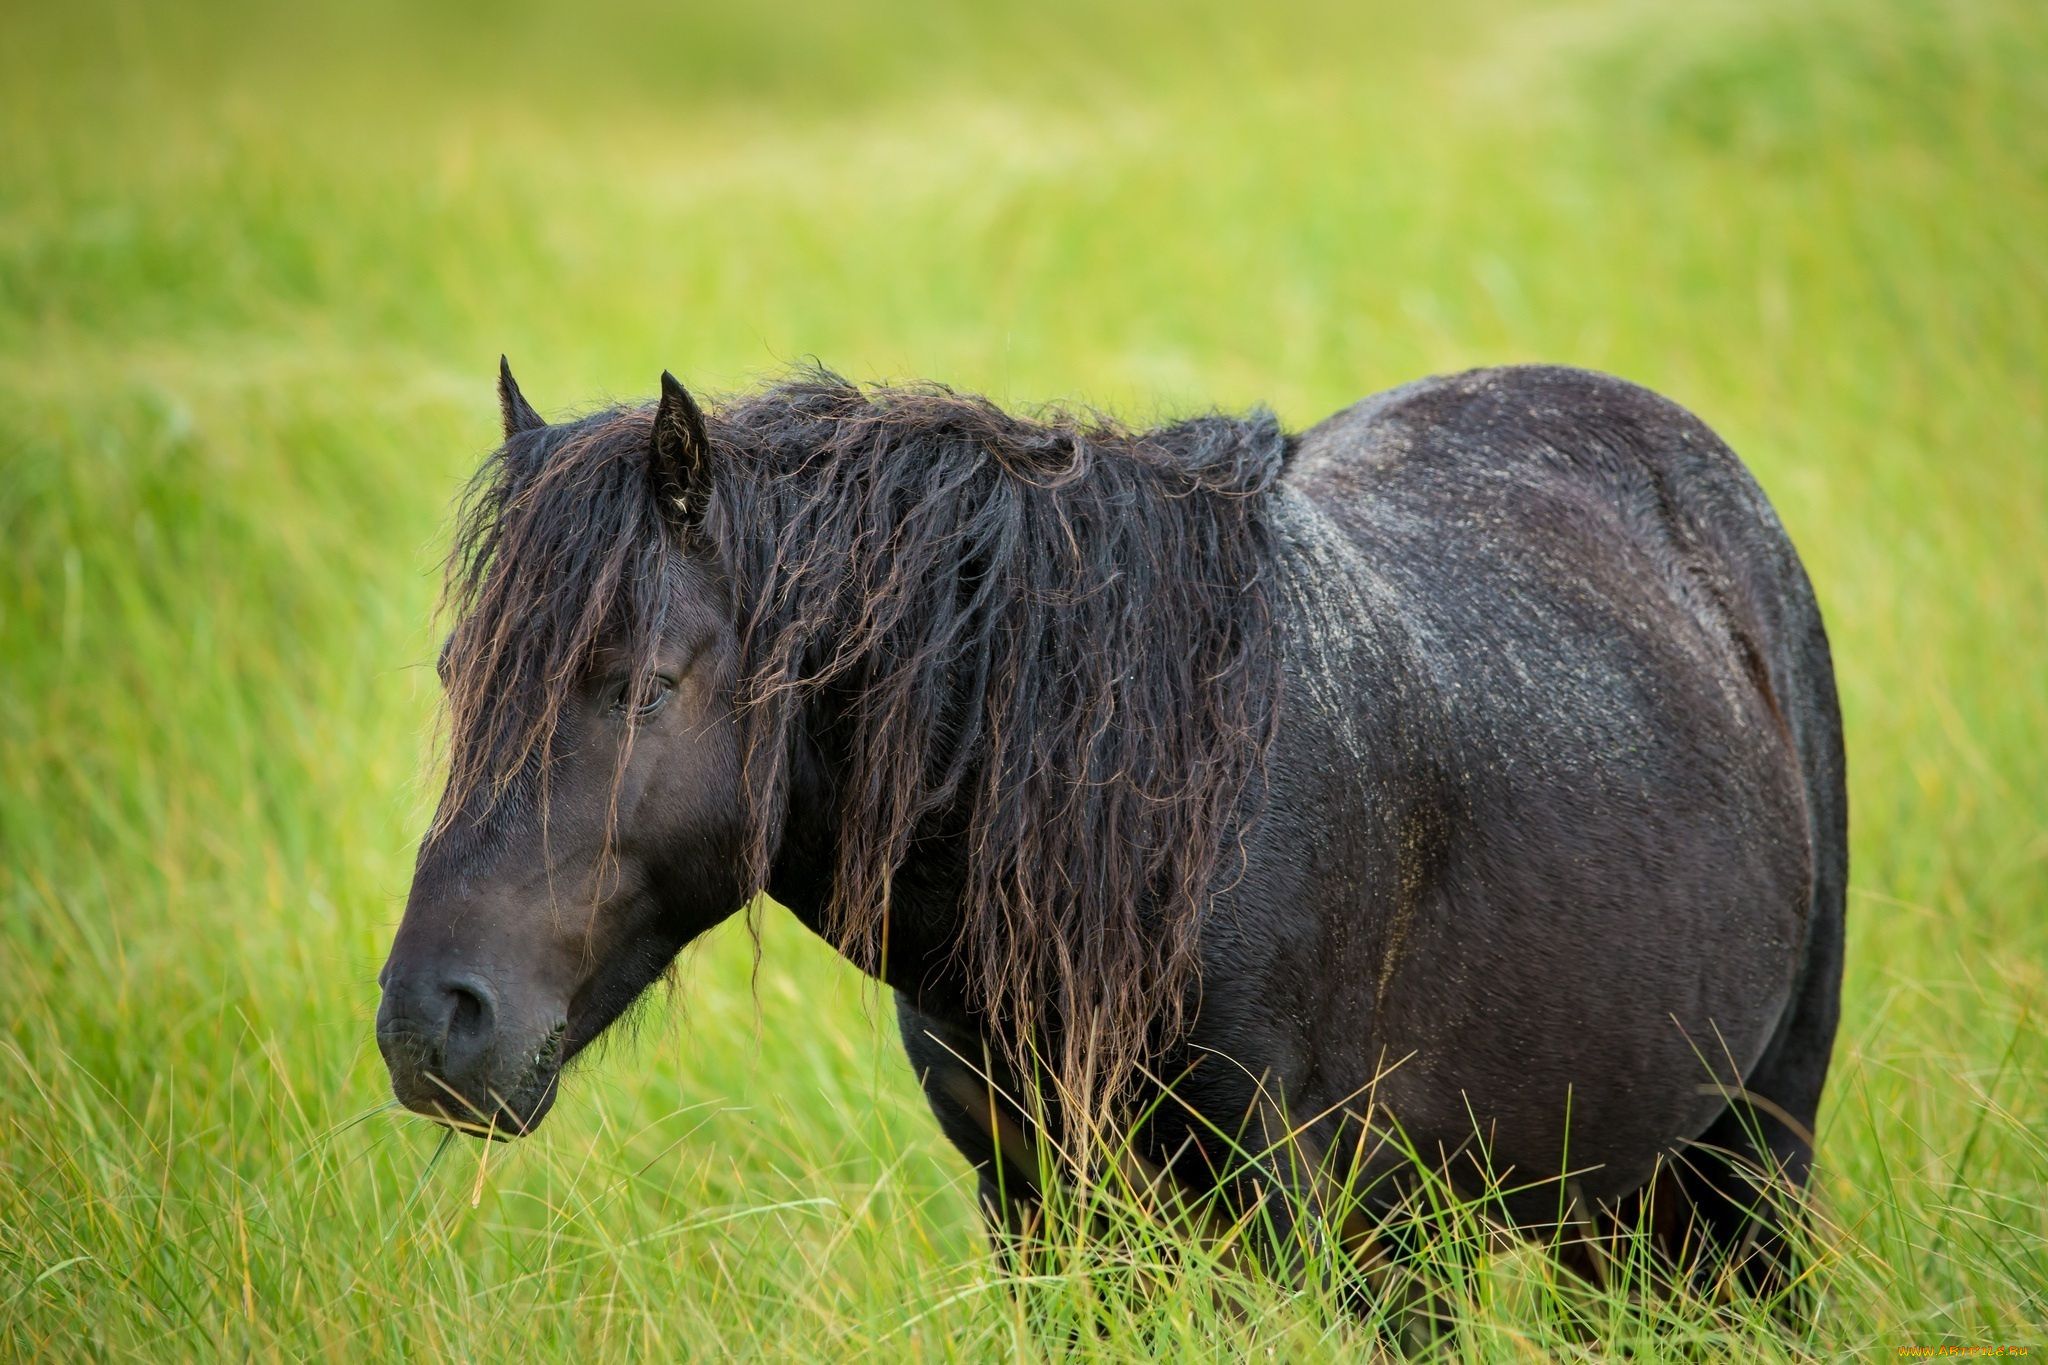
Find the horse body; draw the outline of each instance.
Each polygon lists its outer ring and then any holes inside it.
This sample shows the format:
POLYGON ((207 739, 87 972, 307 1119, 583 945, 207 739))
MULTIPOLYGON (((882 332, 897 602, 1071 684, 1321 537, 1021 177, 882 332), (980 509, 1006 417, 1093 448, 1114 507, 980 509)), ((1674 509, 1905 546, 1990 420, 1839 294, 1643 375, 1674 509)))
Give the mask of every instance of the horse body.
MULTIPOLYGON (((1273 1147, 1276 1122, 1311 1154, 1354 1150, 1377 1109, 1398 1124, 1405 1141, 1373 1148, 1390 1174, 1422 1155, 1484 1151, 1488 1177, 1513 1191, 1504 1204, 1532 1228, 1556 1224, 1568 1171, 1576 1198, 1616 1206, 1669 1161, 1701 1216, 1741 1222, 1732 1173, 1745 1166, 1802 1177, 1836 1017, 1846 852, 1840 729, 1824 632, 1804 573, 1762 495, 1728 449, 1692 416, 1646 391, 1586 372, 1532 367, 1425 381, 1356 405, 1297 438, 1275 518, 1286 674, 1285 699, 1239 878, 1203 925, 1200 1006, 1187 1036, 1147 1069, 1177 1079, 1145 1145, 1161 1163, 1209 1131, 1264 1125, 1242 1147, 1273 1147), (1785 1115, 1730 1105, 1746 1093, 1785 1115)), ((959 1103, 990 1050, 952 1003, 928 998, 922 962, 901 976, 905 1038, 949 1133, 988 1172, 984 1192, 1030 1190, 1030 1170, 995 1172, 988 1123, 959 1103)), ((1209 1172, 1183 1158, 1178 1167, 1197 1186, 1209 1172)))
MULTIPOLYGON (((1184 523, 1222 545, 1251 546, 1257 622, 1244 626, 1194 589, 1192 617, 1139 622, 1171 657, 1271 664, 1274 704, 1251 764, 1234 799, 1213 860, 1147 866, 1215 872, 1196 919, 1182 1008, 1129 1063, 1140 1154, 1194 1189, 1271 1180, 1285 1163, 1233 1161, 1227 1149, 1361 1161, 1345 1178, 1384 1210, 1413 1154, 1509 1188, 1508 1214, 1533 1229, 1597 1208, 1619 1223, 1659 1180, 1687 1214, 1677 1241, 1726 1249, 1757 1242, 1741 1172, 1758 1168, 1803 1181, 1836 1018, 1846 857, 1841 734, 1825 637, 1805 574, 1759 489, 1704 424, 1642 389, 1578 370, 1526 367, 1426 380, 1363 402, 1271 450, 1279 479, 1105 499, 1059 530, 1077 557, 1117 546, 1082 593, 1026 582, 1019 611, 1105 609, 1105 630, 1171 593, 1107 598, 1155 540, 1116 538, 1114 519, 1213 494, 1250 519, 1184 523)), ((731 727, 749 642, 739 507, 708 459, 665 468, 662 436, 733 462, 813 440, 811 408, 870 421, 857 401, 797 391, 790 420, 752 408, 706 421, 677 386, 653 418, 655 508, 721 507, 683 539, 725 547, 690 560, 639 654, 590 694, 629 699, 652 676, 682 699, 620 750, 595 705, 564 711, 564 791, 587 789, 554 823, 572 853, 533 860, 535 798, 513 770, 488 818, 451 822, 483 786, 446 801, 386 974, 379 1034, 402 1098, 446 1119, 453 1095, 496 1132, 529 1130, 553 1098, 555 1073, 692 937, 762 888, 897 991, 905 1045, 942 1128, 978 1170, 992 1215, 1016 1224, 1034 1196, 1033 1117, 1059 1125, 1060 1099, 1021 1080, 1017 1063, 1035 1040, 1093 1023, 1050 1008, 1022 1029, 961 945, 989 938, 977 894, 977 793, 1034 774, 989 775, 967 760, 1007 721, 960 681, 932 707, 929 761, 877 788, 885 798, 921 781, 915 825, 899 821, 881 909, 850 929, 844 904, 867 679, 911 656, 969 659, 933 673, 1015 697, 1030 647, 989 672, 1003 633, 983 623, 979 656, 961 644, 997 573, 996 522, 945 531, 982 558, 938 581, 959 609, 912 645, 873 632, 874 594, 854 614, 880 644, 780 733, 758 876, 739 868, 752 751, 731 727), (525 920, 546 949, 521 949, 488 909, 532 902, 565 866, 590 896, 589 916, 525 920), (583 976, 514 990, 508 960, 581 957, 583 976), (613 772, 610 807, 588 797, 613 772)), ((1116 694, 1174 676, 1133 655, 1117 677, 1076 655, 1025 684, 1094 689, 1064 713, 1103 733, 1175 721, 1158 699, 1116 694)), ((1265 696, 1256 667, 1239 690, 1195 699, 1251 735, 1265 696)), ((551 441, 505 376, 508 444, 551 441)), ((803 649, 801 670, 827 669, 855 628, 845 622, 803 649)), ((1143 836, 1144 801, 1110 809, 1102 840, 1143 836)), ((1072 800, 1148 778, 1120 768, 1077 783, 1072 800)), ((1147 891, 1132 943, 1169 939, 1147 891)), ((1195 767, 1236 761, 1223 743, 1164 758, 1195 767)), ((512 471, 501 504, 513 516, 535 477, 512 471)), ((626 498, 621 544, 658 514, 626 498)), ((1158 556, 1171 575, 1202 561, 1183 545, 1158 556)), ((787 477, 820 477, 810 451, 797 448, 787 477)), ((644 411, 604 427, 647 441, 644 411)), ((1091 949, 1068 925, 1059 953, 1091 949)))

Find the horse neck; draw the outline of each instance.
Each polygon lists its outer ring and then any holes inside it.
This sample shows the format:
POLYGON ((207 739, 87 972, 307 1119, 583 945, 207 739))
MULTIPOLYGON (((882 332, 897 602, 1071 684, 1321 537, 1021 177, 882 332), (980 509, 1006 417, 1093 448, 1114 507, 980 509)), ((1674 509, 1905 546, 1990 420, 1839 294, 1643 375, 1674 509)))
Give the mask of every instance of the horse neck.
MULTIPOLYGON (((891 886, 888 941, 879 979, 922 1000, 928 1013, 965 1018, 966 986, 957 978, 955 944, 962 929, 959 909, 966 870, 965 835, 941 833, 919 840, 897 871, 891 886)), ((838 948, 830 908, 839 851, 843 793, 838 779, 846 764, 824 738, 834 730, 828 718, 814 718, 794 739, 784 829, 765 889, 804 925, 838 948)))

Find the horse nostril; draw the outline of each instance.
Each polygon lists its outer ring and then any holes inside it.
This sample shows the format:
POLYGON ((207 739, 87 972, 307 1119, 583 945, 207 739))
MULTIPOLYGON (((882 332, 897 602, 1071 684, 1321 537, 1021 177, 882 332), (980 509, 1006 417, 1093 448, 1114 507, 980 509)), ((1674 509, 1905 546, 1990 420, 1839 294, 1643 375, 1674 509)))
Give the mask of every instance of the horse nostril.
POLYGON ((450 993, 455 999, 450 1015, 450 1035, 464 1035, 474 1032, 482 1020, 483 1010, 482 1002, 469 990, 462 988, 453 988, 450 993))
POLYGON ((494 1013, 487 990, 478 983, 469 981, 447 983, 443 988, 450 1001, 447 1038, 450 1051, 466 1051, 480 1044, 487 1043, 493 1027, 494 1013))

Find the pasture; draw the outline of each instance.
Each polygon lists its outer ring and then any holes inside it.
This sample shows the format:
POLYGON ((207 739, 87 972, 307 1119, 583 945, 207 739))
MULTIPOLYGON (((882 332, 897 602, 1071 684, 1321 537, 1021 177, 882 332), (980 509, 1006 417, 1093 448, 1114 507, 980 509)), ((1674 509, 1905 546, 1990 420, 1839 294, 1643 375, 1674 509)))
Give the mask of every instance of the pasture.
POLYGON ((1349 1359, 1367 1348, 1328 1296, 1234 1275, 1159 1236, 1076 1244, 1019 1292, 984 1249, 965 1168, 932 1126, 874 990, 776 908, 712 934, 573 1081, 536 1139, 486 1151, 393 1110, 371 1030, 382 963, 432 801, 436 574, 450 500, 498 432, 493 370, 503 351, 544 414, 652 392, 662 367, 715 395, 812 355, 854 379, 933 377, 1016 404, 1086 400, 1133 419, 1268 402, 1292 428, 1403 379, 1481 364, 1545 359, 1618 372, 1693 408, 1750 462, 1807 561, 1833 636, 1849 744, 1853 873, 1844 1022, 1818 1137, 1816 1327, 1791 1337, 1742 1312, 1596 1301, 1597 1346, 1560 1319, 1539 1259, 1505 1250, 1479 1258, 1454 1349, 1464 1358, 1838 1358, 1926 1346, 2048 1346, 2048 11, 2028 0, 1363 3, 876 4, 280 6, 82 1, 0 9, 0 1353, 9 1358, 1349 1359))

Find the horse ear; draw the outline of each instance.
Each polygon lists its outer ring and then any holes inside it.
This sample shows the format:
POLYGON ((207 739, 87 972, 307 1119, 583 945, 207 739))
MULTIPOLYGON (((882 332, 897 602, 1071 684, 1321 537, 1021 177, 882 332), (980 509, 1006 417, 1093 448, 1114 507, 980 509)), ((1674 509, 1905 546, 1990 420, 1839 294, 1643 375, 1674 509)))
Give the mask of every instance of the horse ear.
POLYGON ((650 463, 652 490, 658 504, 673 515, 696 515, 702 512, 700 493, 708 475, 710 446, 704 415, 695 400, 672 374, 664 370, 661 377, 661 395, 654 422, 650 463))
POLYGON ((540 429, 548 425, 525 399, 511 373, 507 359, 501 354, 498 384, 498 392, 504 429, 504 439, 509 440, 523 432, 540 429))

